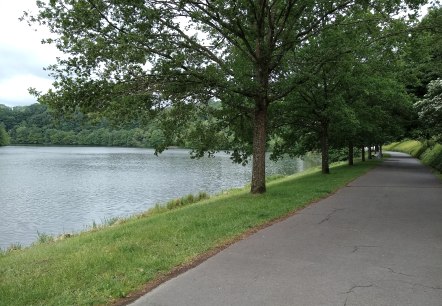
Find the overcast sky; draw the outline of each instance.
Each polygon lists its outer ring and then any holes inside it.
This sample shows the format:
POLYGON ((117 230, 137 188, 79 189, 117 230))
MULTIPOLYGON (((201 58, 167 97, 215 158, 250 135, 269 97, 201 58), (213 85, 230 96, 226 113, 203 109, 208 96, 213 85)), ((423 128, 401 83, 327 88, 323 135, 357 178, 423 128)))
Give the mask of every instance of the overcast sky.
POLYGON ((46 37, 48 33, 45 29, 36 29, 28 26, 26 22, 21 22, 18 20, 22 15, 25 10, 36 12, 35 0, 18 0, 14 1, 6 0, 0 0, 0 104, 4 104, 9 106, 28 105, 36 102, 36 98, 28 94, 28 88, 33 87, 41 91, 45 91, 50 88, 52 81, 48 76, 48 73, 42 68, 56 62, 56 58, 59 54, 54 46, 42 45, 41 40, 46 37))

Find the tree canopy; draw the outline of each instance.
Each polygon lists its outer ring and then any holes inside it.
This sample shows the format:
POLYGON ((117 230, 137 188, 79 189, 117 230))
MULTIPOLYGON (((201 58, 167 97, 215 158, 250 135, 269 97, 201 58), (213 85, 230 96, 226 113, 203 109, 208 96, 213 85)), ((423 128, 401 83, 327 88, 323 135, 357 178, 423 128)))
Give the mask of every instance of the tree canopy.
POLYGON ((4 146, 9 144, 9 136, 3 124, 0 124, 0 146, 4 146))
MULTIPOLYGON (((367 21, 365 12, 371 12, 377 23, 386 26, 406 10, 415 9, 427 1, 413 0, 408 1, 388 0, 378 1, 360 0, 314 1, 284 0, 204 1, 136 0, 126 1, 104 0, 51 0, 47 3, 37 0, 40 10, 36 16, 27 16, 29 21, 46 25, 55 36, 45 41, 54 44, 67 55, 49 68, 55 78, 55 89, 41 96, 39 100, 63 112, 81 110, 85 112, 97 112, 122 121, 131 116, 152 116, 163 112, 164 126, 169 128, 170 134, 179 133, 180 128, 189 124, 196 112, 210 113, 212 119, 207 121, 207 130, 225 131, 236 146, 233 152, 235 160, 242 163, 251 153, 253 158, 251 192, 258 193, 265 192, 265 152, 268 139, 269 120, 278 120, 279 113, 270 111, 295 92, 300 85, 313 80, 300 76, 300 72, 311 61, 303 50, 313 44, 317 35, 330 28, 351 26, 343 16, 358 16, 354 22, 363 23, 367 21), (221 107, 214 109, 211 104, 219 102, 221 107)), ((209 138, 200 138, 199 152, 214 150, 209 138)))
POLYGON ((419 116, 424 127, 429 136, 434 136, 438 142, 442 141, 442 79, 438 79, 431 81, 428 85, 428 92, 423 99, 418 101, 415 105, 419 113, 419 116))

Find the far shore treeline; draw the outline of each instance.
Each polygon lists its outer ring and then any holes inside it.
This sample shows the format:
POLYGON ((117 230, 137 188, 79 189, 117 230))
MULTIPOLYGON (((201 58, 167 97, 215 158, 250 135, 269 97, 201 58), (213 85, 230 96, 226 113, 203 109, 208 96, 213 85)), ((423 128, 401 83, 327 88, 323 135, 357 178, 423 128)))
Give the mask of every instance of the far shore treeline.
MULTIPOLYGON (((3 144, 23 145, 74 145, 97 146, 145 147, 151 147, 155 146, 157 142, 163 141, 161 131, 156 127, 154 122, 142 128, 137 122, 127 123, 118 126, 112 125, 105 118, 95 119, 88 118, 80 112, 76 112, 68 117, 61 116, 55 116, 46 105, 36 103, 29 106, 8 107, 0 104, 0 138, 3 138, 3 144)), ((177 142, 176 145, 181 144, 177 142)))
MULTIPOLYGON (((27 106, 10 107, 0 104, 0 139, 4 139, 0 145, 17 145, 78 146, 96 146, 154 148, 157 144, 165 141, 163 132, 155 121, 146 124, 135 122, 116 125, 105 118, 95 119, 89 118, 80 112, 76 112, 74 115, 66 117, 55 115, 48 106, 37 103, 27 106)), ((345 150, 331 148, 330 153, 330 162, 347 159, 345 150)), ((172 144, 177 147, 189 148, 193 146, 191 139, 177 139, 172 144)), ((219 138, 219 150, 228 150, 228 143, 223 143, 219 138)), ((270 142, 268 150, 272 150, 275 142, 270 142)))

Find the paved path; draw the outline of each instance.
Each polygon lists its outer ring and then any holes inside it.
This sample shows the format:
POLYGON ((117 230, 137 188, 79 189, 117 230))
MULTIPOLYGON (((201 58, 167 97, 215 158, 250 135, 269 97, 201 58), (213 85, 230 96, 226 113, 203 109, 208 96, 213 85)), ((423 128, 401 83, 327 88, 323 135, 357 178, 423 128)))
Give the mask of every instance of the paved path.
POLYGON ((394 153, 382 165, 342 189, 334 195, 308 207, 289 219, 260 231, 248 238, 235 244, 193 269, 163 284, 137 301, 132 305, 186 305, 193 306, 240 305, 300 305, 304 306, 333 305, 347 306, 360 305, 412 306, 442 305, 442 185, 429 171, 416 160, 404 154, 394 153))

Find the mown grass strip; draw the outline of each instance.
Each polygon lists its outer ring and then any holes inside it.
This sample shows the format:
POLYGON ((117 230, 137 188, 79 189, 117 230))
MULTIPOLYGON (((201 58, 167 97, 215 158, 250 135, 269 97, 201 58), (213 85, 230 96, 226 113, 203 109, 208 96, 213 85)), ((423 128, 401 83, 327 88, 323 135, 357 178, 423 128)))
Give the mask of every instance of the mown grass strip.
POLYGON ((177 266, 188 264, 203 254, 235 239, 251 229, 258 227, 289 214, 296 210, 333 192, 367 171, 376 165, 376 160, 352 166, 339 165, 333 166, 331 175, 323 175, 316 169, 270 182, 267 193, 262 195, 252 195, 246 190, 236 190, 190 205, 167 211, 133 219, 96 231, 83 233, 68 239, 52 242, 38 244, 30 248, 0 253, 0 305, 85 305, 108 304, 141 289, 143 285, 165 275, 177 266))
POLYGON ((410 154, 412 156, 420 159, 422 163, 434 169, 437 176, 442 180, 442 144, 431 141, 424 141, 424 142, 413 140, 404 140, 404 141, 392 143, 383 147, 385 150, 396 151, 410 154))
POLYGON ((423 143, 420 142, 415 140, 405 140, 400 142, 396 142, 383 146, 384 151, 385 150, 396 151, 410 154, 412 156, 418 158, 422 153, 425 149, 424 148, 423 143))

